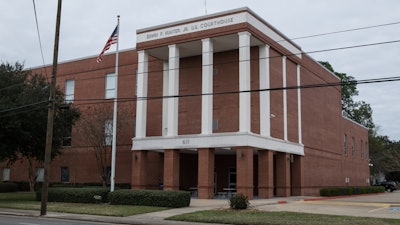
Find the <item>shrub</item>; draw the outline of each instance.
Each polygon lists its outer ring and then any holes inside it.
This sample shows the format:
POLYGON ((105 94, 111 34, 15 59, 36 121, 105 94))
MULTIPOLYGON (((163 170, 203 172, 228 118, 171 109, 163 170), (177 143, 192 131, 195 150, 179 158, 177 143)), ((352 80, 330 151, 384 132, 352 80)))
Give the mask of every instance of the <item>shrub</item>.
POLYGON ((121 205, 141 205, 146 206, 169 207, 173 208, 188 207, 190 204, 190 192, 182 191, 178 191, 146 190, 129 190, 125 189, 123 190, 117 190, 109 194, 109 198, 110 204, 121 205))
POLYGON ((320 196, 342 196, 356 194, 378 193, 385 192, 384 187, 374 186, 364 186, 362 187, 337 187, 321 188, 320 191, 320 196))
MULTIPOLYGON (((48 188, 48 202, 60 202, 83 203, 97 203, 99 200, 94 199, 94 196, 101 196, 101 202, 108 202, 108 197, 109 189, 107 188, 90 187, 86 188, 48 188)), ((36 193, 36 200, 40 201, 41 197, 41 190, 36 193)))
POLYGON ((12 183, 16 183, 18 188, 18 191, 30 191, 30 187, 29 182, 23 181, 17 181, 12 183))
POLYGON ((229 204, 231 209, 239 210, 246 209, 247 209, 250 204, 247 196, 245 196, 242 194, 236 194, 238 195, 234 195, 229 198, 229 204))
POLYGON ((18 189, 18 185, 16 183, 4 182, 5 183, 0 183, 0 193, 3 192, 16 192, 18 189))

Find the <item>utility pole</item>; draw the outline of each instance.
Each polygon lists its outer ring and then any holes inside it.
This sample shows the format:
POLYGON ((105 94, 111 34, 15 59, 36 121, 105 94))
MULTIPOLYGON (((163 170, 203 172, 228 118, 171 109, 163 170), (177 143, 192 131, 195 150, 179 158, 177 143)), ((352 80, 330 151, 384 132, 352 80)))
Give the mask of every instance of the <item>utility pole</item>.
POLYGON ((49 103, 47 124, 46 141, 45 151, 44 168, 44 180, 42 188, 41 204, 41 208, 40 215, 42 216, 46 215, 47 209, 48 191, 50 170, 51 158, 53 131, 54 116, 55 106, 56 80, 58 60, 59 37, 61 14, 61 10, 62 0, 58 0, 57 14, 55 36, 54 49, 53 62, 53 66, 51 78, 50 91, 49 103))

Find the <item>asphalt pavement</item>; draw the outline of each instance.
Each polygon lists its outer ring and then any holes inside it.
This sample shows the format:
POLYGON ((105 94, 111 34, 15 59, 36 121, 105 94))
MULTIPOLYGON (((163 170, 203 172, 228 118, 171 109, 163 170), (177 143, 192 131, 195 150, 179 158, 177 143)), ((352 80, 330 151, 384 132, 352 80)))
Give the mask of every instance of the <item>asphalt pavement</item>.
MULTIPOLYGON (((389 218, 400 219, 400 191, 391 193, 375 194, 344 197, 330 197, 326 198, 320 197, 298 196, 285 198, 255 199, 250 201, 250 208, 262 211, 285 211, 322 214, 337 215, 343 215, 367 217, 389 218)), ((208 200, 192 198, 190 207, 180 208, 161 211, 125 217, 119 217, 101 216, 78 214, 62 213, 48 212, 46 217, 51 218, 103 222, 118 224, 203 224, 201 223, 190 223, 164 220, 171 216, 192 212, 213 209, 230 208, 227 199, 212 199, 208 200)), ((23 210, 7 209, 1 208, 0 214, 22 216, 39 216, 39 211, 23 210)))

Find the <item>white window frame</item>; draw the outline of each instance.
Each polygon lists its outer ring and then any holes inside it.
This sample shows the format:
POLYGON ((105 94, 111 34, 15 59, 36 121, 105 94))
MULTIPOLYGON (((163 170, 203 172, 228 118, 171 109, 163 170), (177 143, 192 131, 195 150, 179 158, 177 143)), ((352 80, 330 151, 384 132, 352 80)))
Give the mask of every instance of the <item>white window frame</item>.
POLYGON ((111 74, 106 74, 105 85, 105 99, 111 99, 115 98, 116 94, 115 95, 116 85, 116 77, 115 73, 109 73, 111 74))
POLYGON ((10 180, 10 168, 3 168, 2 175, 2 181, 5 182, 10 180))
POLYGON ((104 145, 106 146, 110 146, 112 144, 113 136, 113 121, 109 119, 105 121, 104 126, 104 145))
POLYGON ((70 79, 65 81, 65 103, 73 103, 74 99, 75 80, 74 79, 70 79))
POLYGON ((36 169, 36 181, 39 182, 44 182, 44 168, 42 167, 40 167, 36 169))

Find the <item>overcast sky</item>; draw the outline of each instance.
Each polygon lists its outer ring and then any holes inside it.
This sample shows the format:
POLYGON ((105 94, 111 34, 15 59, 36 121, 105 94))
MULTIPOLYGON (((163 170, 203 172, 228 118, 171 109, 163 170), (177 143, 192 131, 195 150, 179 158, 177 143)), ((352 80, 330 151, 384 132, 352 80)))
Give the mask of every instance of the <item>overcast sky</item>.
MULTIPOLYGON (((400 22, 400 0, 394 0, 281 0, 277 1, 259 0, 189 0, 64 0, 62 7, 59 58, 59 62, 90 56, 98 55, 116 25, 117 15, 121 15, 120 30, 120 50, 135 47, 136 39, 136 30, 148 27, 204 15, 247 6, 257 14, 288 37, 292 38, 377 25, 400 22)), ((0 18, 0 62, 24 62, 26 68, 34 67, 43 65, 39 46, 32 0, 0 0, 1 13, 0 18)), ((310 54, 316 61, 329 61, 336 71, 346 73, 358 79, 364 79, 400 76, 400 42, 396 43, 344 50, 310 54)), ((400 82, 358 85, 359 95, 355 100, 368 102, 372 107, 374 123, 379 126, 379 134, 388 136, 393 140, 400 140, 400 99, 400 82)), ((304 52, 373 43, 400 40, 400 24, 316 37, 294 40, 304 52)), ((57 0, 35 0, 45 61, 46 65, 52 63, 57 0)), ((112 47, 110 51, 114 51, 116 47, 112 47)))

